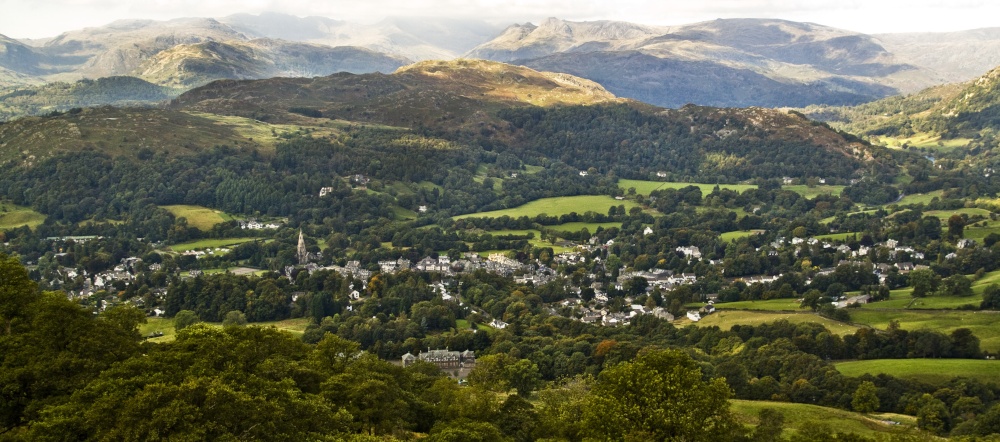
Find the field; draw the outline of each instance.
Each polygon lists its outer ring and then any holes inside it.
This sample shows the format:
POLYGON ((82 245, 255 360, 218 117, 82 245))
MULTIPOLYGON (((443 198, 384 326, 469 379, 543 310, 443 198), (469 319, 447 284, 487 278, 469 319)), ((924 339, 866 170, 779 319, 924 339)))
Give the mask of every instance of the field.
MULTIPOLYGON (((988 210, 977 208, 961 208, 963 209, 949 210, 933 210, 924 212, 924 216, 935 216, 945 222, 953 215, 957 214, 960 215, 965 214, 971 217, 975 215, 979 215, 988 218, 990 213, 988 210)), ((943 227, 948 227, 945 223, 943 227)))
POLYGON ((161 207, 173 214, 176 217, 183 217, 187 219, 187 225, 203 231, 207 231, 217 224, 227 221, 232 220, 232 216, 220 211, 201 206, 187 205, 173 205, 161 207))
POLYGON ((737 231, 727 232, 720 234, 720 240, 726 242, 731 242, 737 239, 751 236, 761 234, 765 232, 764 230, 750 230, 746 231, 737 231))
MULTIPOLYGON (((214 121, 218 125, 224 126, 231 129, 240 136, 261 145, 263 151, 272 151, 277 143, 283 140, 280 136, 302 131, 305 127, 297 125, 275 124, 265 123, 254 119, 235 116, 227 116, 209 113, 204 113, 189 111, 188 114, 214 121)), ((313 136, 328 136, 340 132, 332 128, 320 127, 325 125, 336 126, 341 126, 345 124, 327 120, 316 120, 324 122, 317 126, 307 126, 313 136)))
MULTIPOLYGON (((643 195, 647 195, 654 190, 664 190, 669 188, 678 189, 689 186, 696 186, 701 189, 703 196, 712 192, 716 184, 710 184, 683 182, 668 182, 622 179, 618 180, 618 187, 624 190, 634 187, 637 194, 643 195)), ((756 185, 734 184, 717 184, 721 189, 728 189, 740 192, 757 187, 756 185)))
POLYGON ((838 185, 819 185, 812 187, 805 185, 786 185, 782 186, 782 190, 789 190, 795 192, 808 199, 812 199, 820 195, 831 195, 839 196, 846 186, 838 185))
POLYGON ((621 222, 590 223, 581 222, 572 222, 559 225, 547 226, 547 228, 553 230, 561 232, 569 232, 574 233, 578 232, 584 228, 587 228, 589 232, 593 233, 597 231, 598 228, 602 228, 606 229, 611 228, 620 228, 622 224, 621 222))
POLYGON ((819 240, 838 241, 845 241, 850 238, 856 236, 861 235, 857 232, 846 232, 842 233, 837 233, 821 235, 816 235, 815 238, 819 240))
POLYGON ((823 407, 814 405, 764 401, 730 400, 732 409, 738 420, 746 424, 756 425, 759 411, 764 408, 771 408, 784 415, 784 429, 783 436, 787 437, 809 426, 820 424, 828 426, 833 431, 848 433, 853 433, 870 438, 886 434, 906 432, 916 426, 916 419, 910 416, 888 413, 875 413, 868 415, 832 408, 823 407), (899 426, 892 424, 887 421, 898 422, 899 426))
POLYGON ((23 226, 27 226, 33 229, 45 221, 46 216, 29 208, 15 205, 9 202, 0 202, 0 231, 12 229, 23 226))
MULTIPOLYGON (((554 253, 561 253, 575 250, 574 248, 562 247, 553 244, 547 241, 541 240, 541 231, 533 229, 526 230, 502 230, 488 232, 494 236, 516 235, 520 236, 530 234, 528 233, 535 234, 533 238, 527 241, 534 247, 542 248, 551 247, 554 253)), ((482 255, 488 256, 488 254, 479 253, 482 255)))
MULTIPOLYGON (((148 336, 156 331, 164 334, 159 337, 150 339, 149 342, 170 342, 175 339, 176 333, 173 318, 149 317, 146 324, 140 324, 139 329, 140 333, 144 336, 148 336)), ((249 326, 275 327, 281 330, 287 331, 300 338, 311 320, 307 318, 296 318, 279 321, 273 321, 254 323, 250 323, 249 326)), ((221 323, 203 323, 210 326, 221 328, 221 323)))
MULTIPOLYGON (((717 312, 704 317, 694 325, 705 327, 717 326, 721 329, 728 330, 734 325, 757 325, 774 322, 783 319, 793 323, 818 323, 823 325, 831 331, 840 335, 852 334, 856 331, 857 327, 824 318, 808 311, 794 312, 754 311, 736 310, 718 310, 717 312)), ((687 325, 692 323, 685 317, 678 322, 679 326, 687 325)))
POLYGON ((617 200, 609 196, 599 195, 585 195, 581 196, 546 198, 533 201, 518 207, 488 212, 482 212, 456 216, 455 219, 472 218, 494 218, 504 216, 515 218, 525 216, 532 218, 540 214, 545 214, 551 216, 558 216, 574 212, 581 214, 590 211, 607 215, 609 207, 624 205, 627 211, 633 207, 640 207, 636 202, 628 200, 617 200))
POLYGON ((939 190, 933 192, 917 194, 905 195, 900 201, 893 203, 901 206, 915 204, 929 204, 935 198, 939 198, 943 195, 943 191, 939 190))
POLYGON ((889 374, 896 377, 916 380, 933 384, 942 384, 956 377, 966 377, 976 379, 986 383, 990 382, 1000 384, 1000 361, 994 360, 934 359, 914 359, 896 360, 885 360, 847 361, 833 364, 845 376, 857 377, 867 373, 872 375, 889 374))
POLYGON ((232 238, 210 239, 205 239, 172 245, 169 249, 180 253, 193 250, 199 250, 209 248, 213 248, 226 247, 256 240, 260 238, 247 237, 243 238, 232 238))
POLYGON ((808 311, 805 309, 800 309, 799 302, 795 299, 781 298, 783 299, 777 299, 750 301, 743 301, 719 303, 714 304, 716 308, 722 310, 744 310, 767 311, 808 311))
POLYGON ((881 144, 891 148, 899 148, 906 144, 912 147, 924 148, 938 150, 944 152, 948 152, 954 149, 967 146, 972 140, 964 138, 942 140, 940 136, 934 134, 924 133, 920 133, 907 138, 882 136, 877 138, 874 143, 881 144))
POLYGON ((957 328, 969 328, 981 341, 981 349, 985 351, 996 352, 1000 351, 1000 312, 986 311, 978 311, 916 310, 900 310, 894 309, 878 310, 867 308, 849 310, 853 322, 870 326, 880 329, 886 329, 892 320, 898 321, 902 329, 907 330, 927 329, 949 334, 957 328))

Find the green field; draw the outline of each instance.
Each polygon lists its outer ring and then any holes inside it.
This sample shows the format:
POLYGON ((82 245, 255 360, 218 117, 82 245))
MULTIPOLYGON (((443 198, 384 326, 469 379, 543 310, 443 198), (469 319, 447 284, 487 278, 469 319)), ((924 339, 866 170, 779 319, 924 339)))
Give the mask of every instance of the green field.
POLYGON ((815 238, 819 240, 840 241, 845 241, 853 237, 860 235, 858 232, 845 232, 843 233, 837 233, 821 235, 816 235, 815 238))
POLYGON ((739 231, 725 232, 720 235, 720 240, 726 242, 731 242, 736 240, 736 239, 748 237, 755 235, 761 234, 765 232, 764 230, 750 230, 746 231, 739 231))
POLYGON ((976 379, 987 383, 991 382, 1000 384, 1000 361, 995 360, 941 359, 907 359, 901 360, 891 359, 885 360, 846 361, 833 364, 845 376, 857 377, 867 373, 872 375, 887 374, 900 378, 912 379, 933 384, 942 384, 956 377, 964 377, 976 379))
MULTIPOLYGON (((143 336, 147 336, 155 332, 162 332, 163 336, 148 340, 151 342, 169 342, 174 340, 176 335, 173 318, 153 317, 149 317, 146 324, 140 324, 139 331, 143 336)), ((254 323, 250 323, 251 326, 274 327, 291 333, 297 337, 301 337, 310 322, 309 318, 295 318, 279 321, 271 321, 254 323)), ((222 327, 221 323, 204 323, 214 327, 222 327)))
POLYGON ((170 249, 180 253, 193 250, 199 250, 209 248, 215 248, 231 246, 260 239, 261 238, 245 237, 243 238, 232 238, 210 239, 204 239, 177 244, 170 246, 170 249))
POLYGON ((182 217, 186 218, 188 226, 194 227, 203 231, 207 231, 217 224, 232 220, 232 217, 224 212, 201 206, 187 205, 173 205, 161 207, 173 214, 176 217, 182 217))
MULTIPOLYGON (((706 316, 694 325, 705 327, 717 326, 723 330, 728 330, 734 325, 758 325, 775 322, 782 319, 794 323, 818 323, 824 326, 832 332, 841 335, 853 334, 857 327, 831 320, 808 311, 796 312, 755 311, 737 310, 719 310, 715 313, 706 316)), ((679 322, 681 326, 690 324, 689 320, 682 316, 679 322)))
POLYGON ((898 321, 902 329, 907 330, 927 329, 949 334, 957 328, 968 328, 981 340, 980 348, 985 351, 996 352, 1000 351, 1000 313, 988 311, 907 310, 897 310, 893 309, 881 310, 863 308, 850 310, 851 317, 853 322, 870 326, 880 329, 886 329, 892 320, 898 321))
MULTIPOLYGON (((621 179, 618 182, 618 187, 624 190, 634 187, 638 195, 649 195, 652 190, 663 190, 671 188, 678 189, 690 186, 696 186, 701 189, 703 196, 707 195, 712 192, 716 184, 709 184, 685 182, 669 182, 621 179)), ((736 184, 717 184, 722 189, 730 189, 741 193, 746 190, 756 188, 756 185, 736 184)))
POLYGON ((525 230, 508 230, 490 231, 489 233, 494 236, 516 235, 521 236, 531 233, 535 236, 527 241, 534 247, 543 248, 551 247, 554 253, 560 253, 575 250, 574 248, 557 246, 547 241, 541 240, 541 233, 539 230, 531 229, 525 230))
POLYGON ((899 202, 892 203, 901 206, 915 204, 930 204, 934 198, 941 198, 943 194, 943 190, 933 191, 933 192, 909 195, 905 195, 899 202))
POLYGON ((808 199, 812 199, 820 195, 832 195, 839 196, 846 186, 840 185, 817 185, 813 187, 810 187, 806 185, 785 185, 781 187, 784 190, 789 190, 795 192, 808 199))
POLYGON ((944 139, 943 141, 939 135, 927 133, 922 133, 907 137, 895 137, 881 136, 876 139, 875 143, 884 145, 891 148, 899 148, 905 144, 907 144, 912 147, 932 149, 944 152, 948 152, 954 149, 967 146, 972 140, 966 138, 944 139))
POLYGON ((46 216, 27 207, 19 206, 9 202, 0 202, 0 231, 12 229, 19 227, 26 226, 33 229, 45 221, 46 216))
POLYGON ((719 303, 714 304, 716 308, 722 310, 745 310, 768 311, 808 311, 799 307, 799 302, 795 299, 782 298, 782 299, 759 300, 753 301, 743 301, 719 303))
MULTIPOLYGON (((947 221, 951 216, 956 214, 960 215, 965 214, 971 217, 975 215, 979 215, 987 218, 988 219, 990 212, 989 210, 977 208, 961 208, 963 209, 949 210, 933 210, 924 212, 924 216, 933 216, 937 217, 943 221, 947 221)), ((947 228, 946 224, 942 227, 947 228)))
POLYGON ((774 409, 784 415, 784 431, 782 435, 787 437, 809 426, 826 425, 834 432, 853 433, 870 438, 880 435, 908 432, 916 426, 916 419, 911 416, 888 413, 874 413, 867 415, 838 409, 806 404, 764 401, 730 400, 731 408, 738 420, 748 425, 756 425, 760 410, 766 408, 774 409), (891 425, 888 421, 898 422, 900 425, 891 425))
POLYGON ((559 216, 574 212, 581 214, 590 211, 607 215, 609 207, 624 205, 627 211, 633 207, 640 207, 636 202, 628 200, 617 200, 610 196, 598 195, 545 198, 533 201, 515 208, 455 216, 454 219, 475 218, 494 218, 504 216, 515 218, 525 216, 532 218, 540 214, 545 214, 551 216, 559 216))
POLYGON ((578 232, 584 228, 587 228, 589 232, 593 233, 597 231, 598 228, 602 228, 606 229, 611 228, 620 228, 622 224, 621 222, 590 223, 580 222, 572 222, 559 225, 547 226, 548 229, 561 232, 569 232, 574 233, 578 232))

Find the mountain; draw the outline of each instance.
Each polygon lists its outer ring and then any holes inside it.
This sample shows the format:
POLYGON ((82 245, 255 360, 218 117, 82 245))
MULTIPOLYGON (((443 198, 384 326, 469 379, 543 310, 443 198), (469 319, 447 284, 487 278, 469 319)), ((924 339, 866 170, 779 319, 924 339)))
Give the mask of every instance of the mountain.
POLYGON ((391 17, 370 25, 335 20, 322 17, 299 17, 276 13, 264 13, 259 15, 239 14, 219 19, 223 23, 249 36, 289 40, 334 46, 357 46, 413 60, 451 59, 494 37, 500 29, 483 21, 430 17, 411 18, 391 17))
POLYGON ((565 72, 599 82, 616 94, 672 108, 691 103, 721 106, 799 106, 815 103, 844 104, 858 103, 928 86, 943 81, 930 72, 906 63, 886 50, 869 36, 813 24, 767 19, 731 19, 662 28, 607 21, 578 23, 551 18, 536 26, 528 24, 511 26, 497 38, 473 49, 465 56, 502 60, 538 69, 565 72))
POLYGON ((853 107, 833 107, 811 106, 804 111, 811 117, 837 125, 853 133, 870 136, 886 136, 906 138, 919 134, 943 139, 978 138, 985 130, 995 131, 1000 130, 1000 66, 972 81, 938 86, 910 95, 893 97, 853 107))
POLYGON ((23 75, 38 75, 44 73, 45 56, 39 53, 33 48, 23 43, 0 34, 0 69, 23 75))
POLYGON ((182 44, 194 44, 211 41, 247 40, 246 36, 213 19, 187 18, 165 21, 141 20, 120 20, 105 26, 66 32, 47 42, 39 50, 62 61, 61 75, 54 79, 77 79, 83 77, 93 78, 117 75, 127 75, 138 68, 144 61, 160 52, 182 44))
POLYGON ((951 82, 967 81, 976 77, 1000 64, 1000 28, 986 28, 958 32, 938 33, 917 33, 877 34, 873 36, 887 50, 911 64, 935 72, 951 82))
POLYGON ((100 78, 96 80, 85 79, 72 83, 60 82, 0 89, 0 121, 9 120, 19 116, 30 115, 39 115, 54 112, 66 111, 74 108, 107 105, 126 106, 145 105, 167 100, 179 92, 132 77, 117 76, 100 78))
POLYGON ((172 108, 257 118, 269 121, 284 121, 297 118, 289 109, 312 109, 326 118, 373 122, 395 126, 414 127, 422 125, 468 127, 489 119, 489 111, 510 106, 588 104, 618 101, 614 96, 596 83, 564 74, 541 72, 518 66, 478 60, 455 60, 450 62, 426 61, 401 68, 391 75, 377 73, 361 75, 342 73, 316 78, 278 78, 254 81, 220 81, 186 92, 172 102, 172 108))
POLYGON ((246 41, 219 42, 213 41, 179 45, 160 52, 146 60, 131 73, 157 84, 185 88, 201 85, 219 79, 257 79, 275 77, 304 77, 325 76, 337 72, 365 73, 370 72, 390 72, 408 63, 408 60, 354 47, 333 47, 268 39, 246 41))

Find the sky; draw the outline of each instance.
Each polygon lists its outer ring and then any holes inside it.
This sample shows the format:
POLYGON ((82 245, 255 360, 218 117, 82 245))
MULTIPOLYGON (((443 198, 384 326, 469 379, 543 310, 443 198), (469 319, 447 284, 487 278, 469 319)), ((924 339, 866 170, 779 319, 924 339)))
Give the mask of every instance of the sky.
POLYGON ((0 34, 15 38, 39 38, 55 36, 64 31, 103 25, 119 19, 149 19, 162 20, 184 17, 222 17, 237 13, 279 12, 300 16, 314 15, 349 21, 374 22, 386 16, 440 16, 483 19, 499 25, 540 21, 548 17, 577 21, 607 19, 654 25, 676 25, 723 18, 774 18, 810 22, 865 33, 926 32, 943 32, 1000 26, 1000 1, 992 0, 201 0, 0 0, 0 34))

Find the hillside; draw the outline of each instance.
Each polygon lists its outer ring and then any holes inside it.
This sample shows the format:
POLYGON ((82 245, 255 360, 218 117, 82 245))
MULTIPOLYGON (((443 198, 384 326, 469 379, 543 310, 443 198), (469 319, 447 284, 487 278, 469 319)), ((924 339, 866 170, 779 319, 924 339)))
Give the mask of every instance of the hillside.
POLYGON ((936 72, 951 82, 961 82, 973 79, 1000 63, 1000 28, 986 28, 958 32, 878 34, 872 36, 887 50, 910 63, 936 72))
POLYGON ((470 126, 475 122, 489 119, 483 111, 515 105, 589 104, 617 100, 614 96, 595 83, 562 74, 542 73, 518 66, 473 60, 459 60, 450 62, 422 62, 401 68, 391 75, 377 74, 355 75, 346 73, 311 79, 297 78, 277 78, 259 81, 226 81, 213 83, 183 94, 171 104, 174 108, 252 117, 272 121, 284 121, 290 108, 309 108, 319 111, 324 117, 356 121, 367 121, 402 127, 457 125, 470 126))
POLYGON ((431 17, 412 18, 390 17, 376 23, 366 24, 336 20, 324 17, 301 17, 271 12, 258 15, 238 14, 218 19, 223 23, 250 37, 272 38, 332 46, 356 46, 410 60, 451 59, 494 37, 500 29, 481 20, 431 17))
POLYGON ((649 27, 620 22, 572 22, 551 18, 537 26, 529 24, 511 26, 497 38, 473 49, 466 55, 513 62, 534 68, 568 73, 597 81, 618 95, 638 99, 662 106, 677 107, 687 103, 721 106, 802 106, 815 103, 853 104, 925 87, 943 81, 937 74, 907 63, 881 46, 870 36, 813 24, 764 19, 729 19, 672 27, 649 27))
POLYGON ((174 90, 149 83, 137 78, 120 76, 100 78, 96 80, 85 79, 73 83, 57 82, 33 86, 20 86, 0 88, 0 121, 9 120, 18 116, 39 115, 55 111, 65 111, 72 108, 105 105, 145 105, 163 101, 177 94, 174 90))
POLYGON ((339 72, 363 73, 372 72, 391 72, 409 62, 404 59, 389 56, 365 49, 353 47, 334 47, 267 39, 257 39, 246 42, 235 41, 227 42, 211 41, 188 45, 182 44, 160 52, 146 60, 131 73, 156 84, 186 88, 199 86, 218 79, 258 79, 276 77, 307 77, 324 76, 339 72))
POLYGON ((996 68, 972 81, 934 87, 906 96, 892 97, 854 107, 811 107, 805 111, 812 117, 836 124, 856 134, 874 136, 911 137, 920 133, 947 139, 978 137, 983 130, 1000 128, 1000 68, 996 68))

